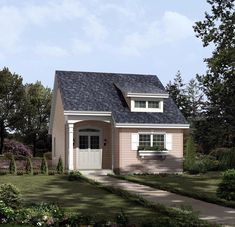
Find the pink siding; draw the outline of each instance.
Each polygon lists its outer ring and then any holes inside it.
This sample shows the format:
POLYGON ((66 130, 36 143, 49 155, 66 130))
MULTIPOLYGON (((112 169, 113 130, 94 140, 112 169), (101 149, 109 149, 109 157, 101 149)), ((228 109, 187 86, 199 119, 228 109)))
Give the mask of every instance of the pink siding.
POLYGON ((115 168, 119 168, 121 171, 128 172, 182 172, 183 146, 183 131, 179 129, 159 129, 155 130, 143 129, 119 129, 116 138, 119 142, 119 145, 116 146, 116 150, 115 152, 117 156, 119 151, 119 165, 117 160, 115 160, 115 168), (161 131, 172 134, 172 149, 166 157, 165 161, 159 157, 155 158, 146 158, 142 159, 138 157, 137 152, 131 149, 131 134, 134 133, 142 132, 145 131, 157 131, 157 132, 161 131))
MULTIPOLYGON (((81 121, 83 122, 76 123, 74 127, 74 133, 75 145, 75 149, 78 145, 78 138, 77 133, 79 128, 82 127, 98 128, 101 129, 101 133, 102 155, 102 169, 111 169, 112 167, 112 137, 111 124, 109 123, 104 122, 100 121, 81 121), (106 145, 104 145, 104 141, 106 138, 106 145)), ((77 158, 76 154, 76 150, 74 150, 74 165, 75 169, 79 169, 79 167, 77 165, 76 158, 77 158)))
POLYGON ((55 113, 53 125, 52 138, 52 163, 55 167, 57 165, 59 157, 61 156, 62 159, 65 164, 65 121, 63 107, 60 90, 58 88, 57 93, 55 107, 55 113), (54 137, 55 139, 55 145, 54 142, 54 137))

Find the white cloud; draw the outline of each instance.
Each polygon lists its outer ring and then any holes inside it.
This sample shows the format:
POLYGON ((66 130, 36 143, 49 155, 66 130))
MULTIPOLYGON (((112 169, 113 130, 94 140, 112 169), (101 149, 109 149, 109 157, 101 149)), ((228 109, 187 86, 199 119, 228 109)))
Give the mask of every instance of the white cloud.
POLYGON ((92 15, 86 19, 86 23, 84 24, 83 29, 87 37, 94 41, 98 41, 103 40, 107 37, 108 33, 107 29, 106 28, 96 16, 92 15))
POLYGON ((52 45, 39 44, 35 49, 34 52, 39 55, 47 56, 52 57, 63 57, 68 55, 68 51, 67 50, 62 48, 58 46, 52 45))
POLYGON ((155 47, 162 44, 169 43, 173 43, 193 36, 193 31, 192 27, 193 23, 190 19, 185 16, 175 12, 166 11, 160 20, 156 20, 150 23, 145 25, 145 29, 140 31, 129 34, 125 36, 120 48, 120 52, 127 55, 135 55, 137 56, 141 54, 141 52, 150 48, 155 47))
POLYGON ((62 21, 65 19, 70 20, 83 17, 84 16, 86 16, 87 12, 86 8, 79 2, 81 1, 73 0, 62 0, 60 1, 49 1, 48 4, 40 5, 27 5, 24 11, 26 16, 31 22, 39 25, 43 25, 48 23, 50 21, 62 21))
POLYGON ((165 13, 163 17, 163 24, 165 36, 165 41, 175 41, 187 38, 192 36, 193 32, 193 27, 192 29, 193 21, 189 19, 185 16, 175 12, 165 12, 165 13))
POLYGON ((82 40, 78 39, 73 39, 72 42, 72 52, 77 55, 78 54, 88 54, 92 52, 92 46, 88 43, 82 40))
POLYGON ((0 51, 5 52, 9 52, 13 53, 17 51, 18 47, 17 45, 24 30, 24 28, 26 24, 25 20, 23 19, 20 13, 17 8, 13 7, 10 7, 4 6, 0 8, 0 27, 1 31, 0 40, 0 51))

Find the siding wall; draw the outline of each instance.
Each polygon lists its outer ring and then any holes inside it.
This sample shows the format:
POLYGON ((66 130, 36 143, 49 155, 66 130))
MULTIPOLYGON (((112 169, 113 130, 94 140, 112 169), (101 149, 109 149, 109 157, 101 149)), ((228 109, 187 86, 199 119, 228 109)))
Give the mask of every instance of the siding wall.
POLYGON ((55 167, 57 165, 60 155, 63 161, 65 167, 66 166, 65 157, 65 120, 63 111, 63 107, 60 90, 58 88, 57 92, 55 108, 55 112, 53 125, 52 138, 52 163, 55 167), (55 145, 54 143, 55 140, 55 145))
POLYGON ((75 142, 74 157, 74 167, 75 169, 79 169, 79 166, 77 166, 77 161, 76 161, 78 157, 77 156, 76 148, 78 147, 78 132, 79 128, 83 127, 92 128, 96 128, 101 129, 101 138, 102 158, 102 169, 111 169, 112 167, 112 137, 111 124, 109 123, 104 122, 100 121, 81 121, 83 122, 79 122, 74 125, 74 138, 75 142), (104 145, 104 141, 106 138, 106 145, 104 145))
POLYGON ((145 129, 127 129, 121 128, 123 129, 117 129, 116 140, 120 142, 116 146, 115 157, 119 156, 119 160, 115 160, 115 167, 121 171, 126 172, 155 172, 153 173, 162 172, 182 172, 183 150, 183 130, 179 129, 157 129, 153 130, 145 129), (138 157, 137 152, 131 149, 131 133, 145 132, 143 131, 151 131, 171 133, 172 135, 172 150, 168 154, 164 160, 159 157, 151 158, 146 158, 142 159, 138 157))

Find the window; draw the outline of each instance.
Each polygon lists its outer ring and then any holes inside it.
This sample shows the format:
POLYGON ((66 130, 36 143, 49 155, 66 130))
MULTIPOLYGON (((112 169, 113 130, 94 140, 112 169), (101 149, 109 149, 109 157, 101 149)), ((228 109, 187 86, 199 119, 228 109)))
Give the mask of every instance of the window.
POLYGON ((131 111, 138 112, 163 112, 163 100, 159 100, 152 99, 148 100, 137 98, 135 99, 131 99, 131 111))
POLYGON ((93 149, 99 149, 99 136, 90 136, 90 148, 93 149))
POLYGON ((143 133, 141 134, 140 132, 139 137, 139 146, 144 147, 152 146, 156 146, 163 149, 165 148, 165 134, 155 133, 143 133))
POLYGON ((159 108, 159 101, 148 101, 148 108, 159 108))
POLYGON ((140 134, 139 137, 139 146, 151 146, 151 137, 150 139, 151 136, 147 134, 140 134))
POLYGON ((135 101, 135 108, 146 108, 146 101, 135 101))
POLYGON ((79 149, 88 149, 88 136, 84 135, 86 136, 81 136, 83 135, 79 136, 79 149))
POLYGON ((160 148, 164 148, 165 144, 165 138, 164 134, 153 134, 153 146, 156 146, 160 148))

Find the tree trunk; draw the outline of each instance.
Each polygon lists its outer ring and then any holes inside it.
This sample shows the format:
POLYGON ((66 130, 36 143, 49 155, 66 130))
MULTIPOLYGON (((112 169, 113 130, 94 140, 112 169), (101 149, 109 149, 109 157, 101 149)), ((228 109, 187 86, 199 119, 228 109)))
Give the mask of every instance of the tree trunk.
POLYGON ((0 122, 0 140, 1 138, 0 145, 0 156, 3 152, 4 140, 5 129, 4 126, 4 122, 2 119, 0 122))

